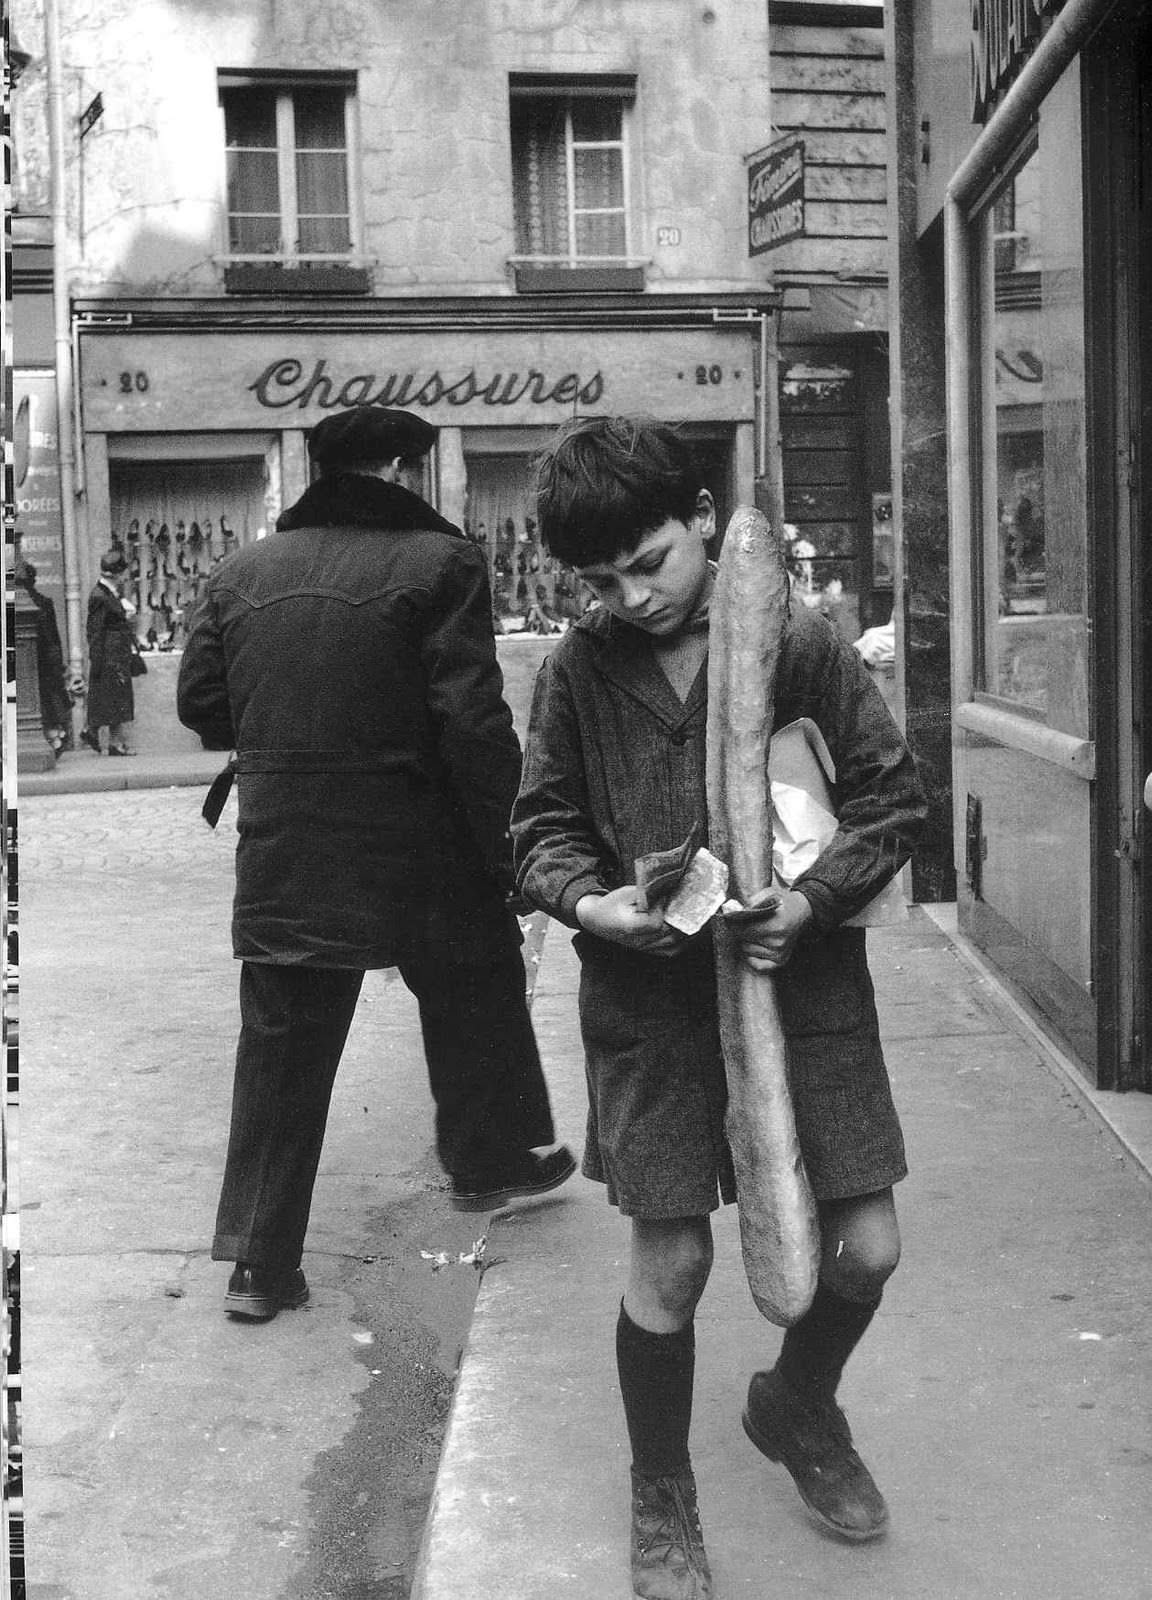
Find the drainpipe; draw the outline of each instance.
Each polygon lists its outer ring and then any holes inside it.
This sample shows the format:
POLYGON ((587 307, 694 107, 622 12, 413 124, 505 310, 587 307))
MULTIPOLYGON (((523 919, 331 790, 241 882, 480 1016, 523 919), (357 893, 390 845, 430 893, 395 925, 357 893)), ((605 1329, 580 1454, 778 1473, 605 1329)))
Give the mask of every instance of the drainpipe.
POLYGON ((778 313, 762 315, 760 322, 761 398, 761 471, 767 485, 768 513, 778 540, 783 540, 784 514, 784 488, 780 409, 778 313))
POLYGON ((81 609, 81 578, 76 508, 76 464, 73 401, 73 351, 70 320, 69 244, 67 218, 65 95, 61 55, 59 0, 44 0, 44 20, 53 251, 53 304, 57 429, 62 521, 66 632, 71 680, 84 676, 84 627, 81 609))
POLYGON ((779 351, 776 319, 780 310, 779 305, 770 311, 748 308, 737 310, 711 308, 713 324, 745 323, 758 329, 757 372, 758 403, 756 415, 756 453, 757 505, 765 512, 778 536, 783 528, 784 502, 779 399, 779 351))

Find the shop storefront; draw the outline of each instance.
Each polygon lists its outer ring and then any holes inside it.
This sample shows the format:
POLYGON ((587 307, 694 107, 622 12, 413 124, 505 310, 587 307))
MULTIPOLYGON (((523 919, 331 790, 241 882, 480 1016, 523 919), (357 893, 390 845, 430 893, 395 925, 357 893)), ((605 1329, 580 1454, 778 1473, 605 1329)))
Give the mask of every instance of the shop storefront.
MULTIPOLYGON (((773 126, 779 137, 749 162, 750 250, 769 262, 783 300, 779 332, 779 402, 784 514, 797 584, 805 603, 827 615, 849 641, 890 622, 893 609, 891 470, 887 413, 888 381, 886 81, 881 6, 836 7, 798 0, 769 0, 773 126)), ((892 666, 877 666, 877 680, 894 705, 892 666)))
POLYGON ((533 460, 558 423, 577 413, 641 410, 680 423, 693 442, 723 519, 739 500, 752 500, 765 442, 758 404, 763 322, 773 303, 768 293, 733 303, 646 302, 632 311, 615 304, 531 314, 505 300, 487 311, 475 300, 458 310, 428 302, 347 316, 225 309, 117 302, 115 315, 96 302, 78 307, 86 563, 94 572, 102 548, 118 542, 130 559, 141 642, 158 651, 178 650, 206 575, 232 550, 274 532, 278 516, 308 485, 306 431, 328 412, 351 405, 412 406, 442 430, 428 466, 427 496, 486 551, 497 632, 553 631, 578 614, 585 602, 571 576, 555 566, 539 541, 533 501, 533 460))
POLYGON ((886 353, 882 334, 782 347, 780 369, 780 414, 785 513, 798 585, 807 603, 825 612, 848 640, 856 640, 866 628, 886 625, 892 617, 893 579, 886 353))
MULTIPOLYGON (((960 925, 1014 984, 1100 1087, 1152 1089, 1149 819, 1142 796, 1152 761, 1152 572, 1147 525, 1148 442, 1139 425, 1152 404, 1147 194, 1137 180, 1152 148, 1152 35, 1145 7, 1075 1, 1018 5, 990 0, 972 11, 967 145, 947 179, 943 207, 953 711, 953 792, 960 925)), ((938 149, 965 143, 937 119, 929 133, 938 149)))

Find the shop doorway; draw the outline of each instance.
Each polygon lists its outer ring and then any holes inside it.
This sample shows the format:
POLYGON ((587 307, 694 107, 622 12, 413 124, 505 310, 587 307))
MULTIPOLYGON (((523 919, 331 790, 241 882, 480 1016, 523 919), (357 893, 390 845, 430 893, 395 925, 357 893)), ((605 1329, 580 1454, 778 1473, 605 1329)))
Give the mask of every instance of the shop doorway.
POLYGON ((847 640, 855 640, 865 628, 887 624, 892 617, 894 553, 891 526, 891 489, 888 456, 886 351, 877 343, 858 341, 784 349, 781 370, 781 425, 786 531, 790 541, 790 565, 804 603, 827 614, 847 640))
POLYGON ((144 648, 172 649, 181 647, 190 616, 208 573, 228 554, 266 532, 266 462, 264 456, 189 461, 117 459, 109 461, 111 543, 122 545, 130 565, 138 636, 144 648))

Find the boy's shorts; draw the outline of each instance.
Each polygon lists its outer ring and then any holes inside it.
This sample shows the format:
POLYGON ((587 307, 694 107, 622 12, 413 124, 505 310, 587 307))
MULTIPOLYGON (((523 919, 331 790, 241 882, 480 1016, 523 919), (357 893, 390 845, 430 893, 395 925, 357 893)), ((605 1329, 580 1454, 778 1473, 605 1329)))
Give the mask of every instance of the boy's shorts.
MULTIPOLYGON (((626 1215, 649 1219, 703 1215, 736 1198, 732 1161, 723 1130, 727 1091, 718 1032, 714 967, 709 939, 695 940, 687 953, 672 960, 645 956, 579 933, 574 940, 582 963, 579 1006, 590 1097, 584 1175, 606 1184, 609 1200, 626 1215)), ((799 1141, 816 1199, 843 1199, 887 1188, 907 1175, 904 1146, 880 1042, 862 929, 844 929, 820 939, 803 941, 775 985, 789 1045, 789 1073, 799 1141)))

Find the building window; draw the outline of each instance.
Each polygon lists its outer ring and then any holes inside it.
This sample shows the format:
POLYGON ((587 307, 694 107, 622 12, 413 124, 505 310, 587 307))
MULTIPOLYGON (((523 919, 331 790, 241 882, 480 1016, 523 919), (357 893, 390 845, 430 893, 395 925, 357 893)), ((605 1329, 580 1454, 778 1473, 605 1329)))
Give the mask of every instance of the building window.
POLYGON ((630 248, 628 204, 627 115, 635 83, 630 79, 562 83, 513 77, 511 88, 511 134, 517 255, 520 259, 570 266, 601 263, 626 264, 630 248))
POLYGON ((344 81, 267 81, 253 75, 221 74, 220 90, 224 119, 227 171, 228 252, 235 258, 347 259, 355 247, 349 173, 351 84, 344 81))
POLYGON ((1056 88, 1041 108, 1037 135, 1003 183, 980 205, 971 220, 975 345, 973 411, 974 505, 980 605, 976 644, 978 694, 1076 737, 1090 738, 1087 594, 1087 481, 1085 427, 1085 339, 1082 200, 1077 83, 1069 79, 1056 88))

